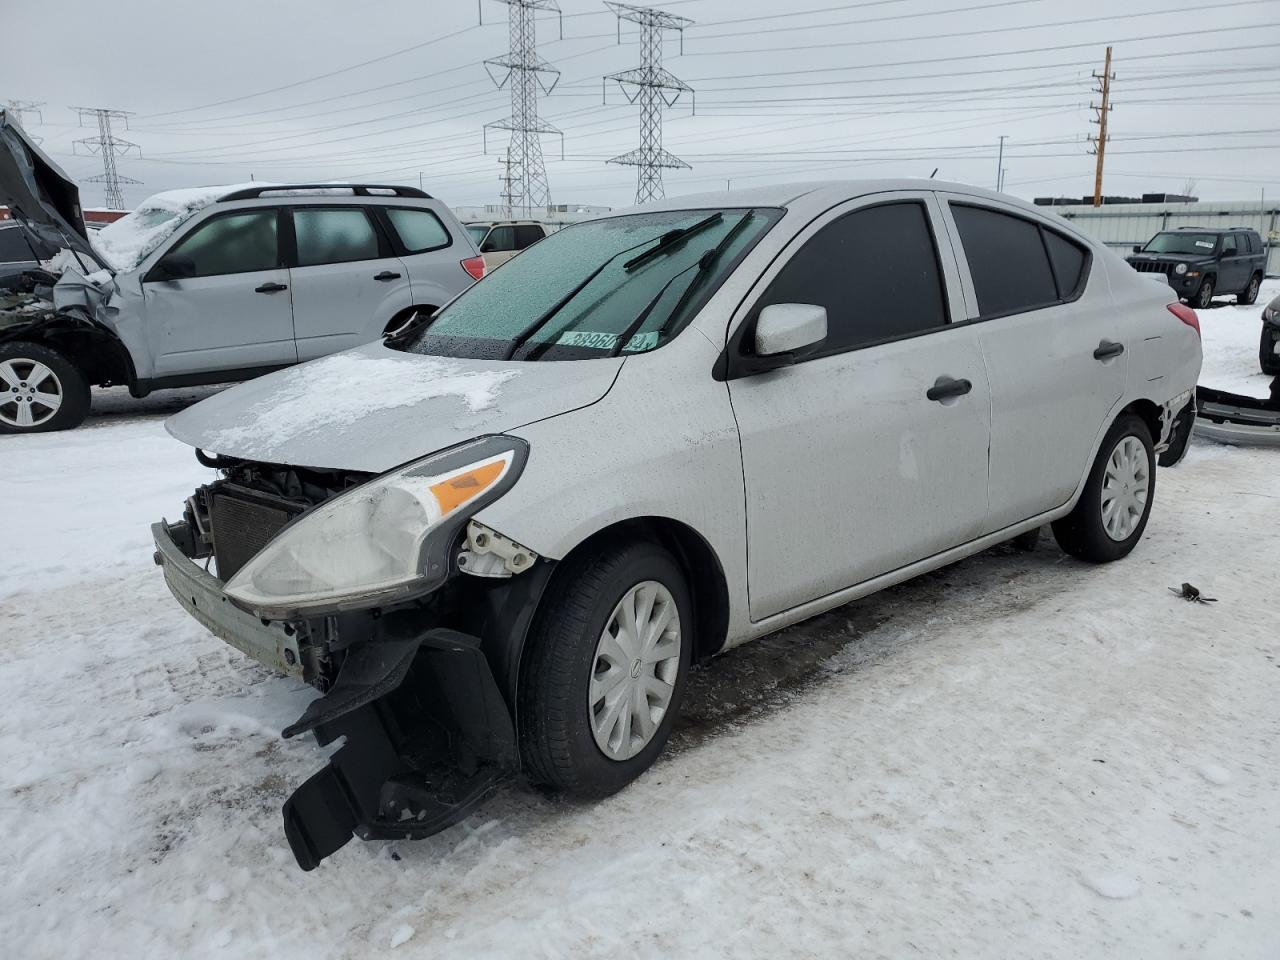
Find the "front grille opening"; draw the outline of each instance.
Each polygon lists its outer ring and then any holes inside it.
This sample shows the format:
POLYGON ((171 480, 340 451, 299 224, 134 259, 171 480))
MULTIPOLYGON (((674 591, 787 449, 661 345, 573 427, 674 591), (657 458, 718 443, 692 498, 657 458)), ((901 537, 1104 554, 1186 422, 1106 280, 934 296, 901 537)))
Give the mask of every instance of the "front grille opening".
POLYGON ((305 509, 302 505, 296 505, 264 497, 252 491, 231 485, 224 485, 210 497, 210 521, 217 575, 224 582, 233 576, 277 535, 281 529, 305 509))

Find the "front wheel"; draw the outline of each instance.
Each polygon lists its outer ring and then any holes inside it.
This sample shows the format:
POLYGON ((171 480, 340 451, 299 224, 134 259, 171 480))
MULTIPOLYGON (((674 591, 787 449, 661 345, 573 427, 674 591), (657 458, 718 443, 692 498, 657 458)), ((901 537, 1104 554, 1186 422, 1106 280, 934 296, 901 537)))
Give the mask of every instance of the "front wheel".
POLYGON ((1134 414, 1123 414, 1106 434, 1079 501, 1071 513, 1053 524, 1054 536, 1064 551, 1083 560, 1099 563, 1117 560, 1131 552, 1145 530, 1154 497, 1156 465, 1151 435, 1146 423, 1134 414))
POLYGON ((1212 277, 1205 277, 1192 300, 1192 305, 1199 309, 1207 309, 1211 307, 1214 294, 1214 282, 1212 277))
POLYGON ((91 402, 89 385, 81 371, 60 352, 42 344, 16 341, 0 345, 0 433, 31 433, 63 430, 78 426, 87 417, 91 402))
POLYGON ((1259 352, 1259 360, 1262 373, 1273 376, 1280 375, 1280 356, 1276 352, 1277 343, 1280 339, 1275 331, 1268 327, 1264 326, 1261 333, 1259 352))
POLYGON ((641 541, 609 544, 592 553, 568 560, 558 572, 544 597, 531 634, 517 692, 522 760, 528 779, 580 798, 600 798, 620 790, 651 766, 665 745, 680 705, 691 653, 693 621, 690 594, 680 567, 666 550, 655 544, 641 541))

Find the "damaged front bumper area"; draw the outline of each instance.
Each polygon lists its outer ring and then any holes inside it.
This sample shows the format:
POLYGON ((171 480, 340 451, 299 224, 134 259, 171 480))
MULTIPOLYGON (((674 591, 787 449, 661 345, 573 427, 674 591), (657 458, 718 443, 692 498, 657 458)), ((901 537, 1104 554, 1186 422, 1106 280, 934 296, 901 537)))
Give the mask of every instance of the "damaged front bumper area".
MULTIPOLYGON (((423 838, 465 819, 518 765, 513 716, 477 634, 430 624, 447 618, 430 606, 346 613, 309 620, 267 622, 237 607, 223 592, 221 581, 202 567, 200 533, 188 512, 187 522, 154 524, 155 558, 173 595, 190 614, 220 638, 275 671, 317 686, 323 692, 282 735, 288 739, 311 731, 322 746, 346 738, 325 767, 300 786, 283 806, 284 831, 300 868, 311 870, 355 836, 362 839, 423 838)), ((523 592, 539 590, 545 576, 522 577, 515 608, 532 610, 523 592)), ((491 603, 481 621, 507 627, 491 603)), ((528 625, 514 616, 515 630, 528 625)), ((483 596, 473 606, 486 608, 483 596)))

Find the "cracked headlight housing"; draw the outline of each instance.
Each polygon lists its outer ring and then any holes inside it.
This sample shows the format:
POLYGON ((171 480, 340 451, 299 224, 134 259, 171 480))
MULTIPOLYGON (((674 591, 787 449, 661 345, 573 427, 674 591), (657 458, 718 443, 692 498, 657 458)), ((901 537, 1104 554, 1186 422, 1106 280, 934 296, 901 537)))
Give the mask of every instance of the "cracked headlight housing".
POLYGON ((372 606, 434 589, 448 576, 450 544, 473 514, 505 493, 514 484, 527 459, 527 444, 515 437, 490 436, 449 449, 381 475, 322 504, 289 524, 226 583, 225 592, 236 604, 263 618, 282 619, 372 606))

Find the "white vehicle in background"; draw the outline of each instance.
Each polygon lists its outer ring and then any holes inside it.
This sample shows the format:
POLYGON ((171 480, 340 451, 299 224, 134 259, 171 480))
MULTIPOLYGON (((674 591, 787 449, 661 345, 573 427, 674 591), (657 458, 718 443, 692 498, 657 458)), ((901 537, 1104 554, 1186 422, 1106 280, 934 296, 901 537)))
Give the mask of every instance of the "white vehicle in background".
POLYGON ((211 630, 254 658, 324 691, 284 733, 346 743, 284 805, 285 833, 306 870, 355 837, 421 837, 456 823, 515 772, 580 798, 618 791, 656 761, 678 713, 691 663, 1051 523, 1064 550, 1091 563, 1121 559, 1140 541, 1154 502, 1157 459, 1190 430, 1190 402, 1202 360, 1197 316, 1165 285, 1141 276, 1099 242, 1009 196, 931 181, 899 180, 789 186, 677 199, 563 228, 402 336, 235 387, 178 414, 166 426, 222 474, 187 500, 183 521, 153 525, 157 561, 176 600, 211 630))
POLYGON ((543 239, 554 230, 544 224, 534 220, 502 220, 498 221, 468 222, 464 226, 484 258, 486 269, 491 271, 525 249, 543 239))
POLYGON ((166 192, 145 200, 133 213, 88 236, 75 185, 0 110, 0 199, 33 243, 67 251, 43 303, 0 304, 0 434, 70 429, 89 413, 91 385, 125 384, 136 398, 159 388, 240 380, 374 340, 432 312, 484 275, 484 261, 446 204, 415 188, 356 184, 278 185, 257 183, 166 192))

